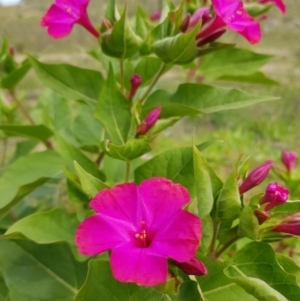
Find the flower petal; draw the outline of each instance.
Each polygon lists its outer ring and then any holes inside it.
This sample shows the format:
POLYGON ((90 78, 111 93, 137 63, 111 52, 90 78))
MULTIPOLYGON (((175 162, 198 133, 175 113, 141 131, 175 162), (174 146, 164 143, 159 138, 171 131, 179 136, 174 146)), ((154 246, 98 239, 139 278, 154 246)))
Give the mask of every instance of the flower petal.
POLYGON ((52 37, 56 39, 65 37, 66 36, 70 34, 72 30, 73 26, 73 23, 72 25, 68 24, 50 24, 48 28, 48 34, 52 37))
POLYGON ((41 26, 50 26, 53 24, 73 24, 76 22, 77 18, 76 18, 72 15, 66 12, 66 10, 54 4, 55 5, 52 5, 43 17, 41 21, 41 26))
POLYGON ((142 222, 141 204, 139 192, 137 184, 133 183, 127 183, 125 184, 117 185, 110 189, 105 189, 98 193, 91 201, 90 205, 94 210, 103 215, 109 216, 119 220, 126 221, 137 226, 136 231, 138 231, 141 220, 142 222))
POLYGON ((194 257, 196 253, 202 234, 202 229, 201 220, 196 216, 186 211, 182 211, 175 215, 173 219, 169 221, 167 219, 165 222, 166 226, 154 236, 150 247, 158 253, 162 255, 173 259, 179 262, 183 262, 188 261, 194 257))
POLYGON ((152 253, 150 248, 137 248, 130 244, 125 244, 113 249, 110 259, 113 275, 116 279, 122 282, 134 282, 140 285, 147 286, 154 286, 161 283, 165 282, 167 278, 167 259, 152 253))
POLYGON ((144 220, 148 228, 151 228, 151 231, 155 232, 163 225, 172 217, 178 212, 181 211, 181 208, 190 201, 190 196, 186 188, 179 184, 176 184, 169 180, 164 178, 157 178, 159 177, 146 180, 140 184, 140 190, 141 198, 144 204, 145 208, 144 220))
POLYGON ((88 218, 81 223, 77 230, 75 242, 79 249, 79 252, 85 255, 94 255, 98 254, 115 247, 126 242, 130 241, 132 236, 131 232, 130 225, 121 222, 116 220, 110 220, 103 217, 104 216, 96 215, 88 218))

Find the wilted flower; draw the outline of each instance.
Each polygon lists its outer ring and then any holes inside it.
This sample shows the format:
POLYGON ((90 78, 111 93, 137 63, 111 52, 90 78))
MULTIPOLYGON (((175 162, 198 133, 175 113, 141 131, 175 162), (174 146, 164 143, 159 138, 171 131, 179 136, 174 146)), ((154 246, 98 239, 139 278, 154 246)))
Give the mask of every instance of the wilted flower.
POLYGON ((275 4, 273 5, 275 5, 280 9, 282 13, 285 13, 286 11, 286 6, 282 0, 259 0, 259 3, 266 4, 264 3, 268 3, 270 2, 275 4))
POLYGON ((265 208, 266 212, 274 207, 284 203, 288 199, 289 191, 286 187, 278 185, 278 184, 279 183, 275 182, 269 184, 266 189, 264 197, 261 203, 262 204, 268 204, 265 208))
POLYGON ((104 189, 93 198, 90 205, 97 213, 83 221, 76 232, 76 242, 80 253, 88 256, 96 255, 109 250, 111 251, 110 259, 113 275, 116 279, 122 282, 134 282, 140 285, 153 286, 166 281, 168 273, 168 257, 178 262, 187 262, 194 258, 202 234, 201 221, 198 217, 181 209, 191 200, 188 191, 182 186, 164 178, 151 178, 138 185, 134 183, 129 183, 118 185, 110 189, 104 189))
POLYGON ((144 135, 154 126, 158 119, 159 119, 162 108, 163 107, 159 106, 154 109, 148 114, 143 122, 138 126, 137 131, 137 135, 144 135))
POLYGON ((242 1, 238 0, 211 0, 216 15, 212 21, 205 27, 201 30, 196 39, 203 39, 218 31, 226 26, 230 29, 239 33, 245 38, 252 44, 258 43, 261 39, 261 33, 260 26, 247 12, 243 6, 242 1))
POLYGON ((289 172, 294 169, 297 157, 297 153, 295 152, 290 152, 282 151, 282 157, 281 155, 282 162, 285 166, 289 172))
POLYGON ((268 160, 254 169, 249 174, 240 186, 239 189, 240 194, 242 194, 255 187, 262 183, 263 181, 267 176, 273 163, 273 161, 272 160, 268 160))
POLYGON ((100 35, 91 22, 87 14, 87 7, 90 0, 55 0, 55 3, 51 5, 49 9, 43 17, 40 24, 44 26, 48 27, 48 34, 54 38, 61 38, 66 36, 70 34, 75 23, 79 24, 85 28, 93 35, 98 39, 100 35))
POLYGON ((138 89, 142 82, 142 79, 140 75, 139 74, 135 74, 131 76, 130 81, 131 85, 131 89, 129 95, 129 99, 132 99, 136 93, 137 89, 138 89))
POLYGON ((278 225, 273 228, 273 231, 286 233, 300 236, 300 213, 296 213, 285 217, 282 221, 282 223, 278 225))
POLYGON ((186 262, 178 262, 174 261, 173 264, 181 269, 185 274, 189 275, 202 276, 207 274, 207 270, 203 263, 199 260, 196 258, 192 258, 192 259, 186 262))
POLYGON ((161 17, 161 12, 160 11, 156 11, 151 15, 150 20, 152 21, 156 21, 160 19, 161 17))

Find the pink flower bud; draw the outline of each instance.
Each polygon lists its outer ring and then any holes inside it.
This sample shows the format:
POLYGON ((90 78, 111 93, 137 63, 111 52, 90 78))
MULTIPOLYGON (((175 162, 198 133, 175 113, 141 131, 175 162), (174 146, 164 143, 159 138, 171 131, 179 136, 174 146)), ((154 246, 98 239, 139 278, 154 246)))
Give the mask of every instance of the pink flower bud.
POLYGON ((183 20, 179 28, 181 32, 186 32, 188 30, 190 23, 190 19, 191 17, 189 13, 183 20))
POLYGON ((187 262, 181 262, 173 261, 173 264, 181 269, 185 274, 189 275, 202 276, 207 274, 207 270, 203 263, 199 260, 197 258, 193 258, 187 262))
POLYGON ((198 9, 193 13, 193 14, 190 19, 189 26, 190 29, 194 28, 201 19, 202 26, 212 19, 212 15, 210 13, 210 7, 202 7, 198 9))
POLYGON ((160 11, 156 11, 151 15, 150 20, 153 21, 158 21, 161 17, 161 12, 160 11))
POLYGON ((281 155, 282 162, 285 166, 289 172, 294 169, 297 157, 297 153, 295 152, 290 152, 282 151, 282 157, 281 155))
POLYGON ((10 47, 9 49, 9 53, 12 57, 13 56, 15 55, 15 51, 14 47, 10 47))
POLYGON ((254 214, 256 217, 260 226, 262 224, 267 220, 268 220, 270 216, 268 212, 264 211, 256 210, 255 209, 254 214))
POLYGON ((282 204, 283 203, 288 199, 289 191, 286 187, 278 185, 278 184, 279 183, 275 182, 269 184, 266 189, 264 197, 261 203, 262 204, 266 204, 267 202, 267 206, 265 208, 266 212, 267 211, 278 205, 282 204))
POLYGON ((144 121, 138 126, 137 131, 137 136, 142 135, 144 135, 154 126, 158 119, 159 119, 162 108, 163 107, 159 106, 151 111, 146 117, 144 121))
POLYGON ((268 160, 254 169, 249 174, 240 186, 239 189, 240 194, 242 194, 246 192, 254 187, 258 186, 266 178, 273 163, 273 161, 272 160, 268 160))
POLYGON ((215 41, 221 37, 226 31, 225 29, 218 31, 205 38, 204 39, 199 41, 198 43, 197 41, 197 47, 200 47, 209 43, 211 43, 215 41))
POLYGON ((137 90, 141 84, 142 83, 142 79, 140 75, 136 74, 135 74, 133 75, 132 75, 130 79, 131 87, 130 93, 129 95, 129 99, 132 99, 135 95, 137 90))
POLYGON ((285 217, 282 221, 282 223, 278 225, 273 228, 273 231, 286 233, 300 236, 300 213, 296 213, 285 217))

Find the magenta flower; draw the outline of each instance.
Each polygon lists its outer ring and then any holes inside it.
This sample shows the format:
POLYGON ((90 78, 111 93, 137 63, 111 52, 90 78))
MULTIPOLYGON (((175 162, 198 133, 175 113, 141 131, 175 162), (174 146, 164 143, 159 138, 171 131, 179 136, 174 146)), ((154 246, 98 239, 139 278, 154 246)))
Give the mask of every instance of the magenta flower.
POLYGON ((173 264, 181 269, 185 274, 189 275, 202 276, 207 274, 207 269, 201 261, 196 258, 192 258, 192 259, 186 262, 178 262, 174 261, 173 264))
POLYGON ((246 39, 252 44, 258 43, 261 39, 261 33, 260 26, 247 12, 243 6, 242 1, 238 0, 211 0, 214 9, 216 14, 214 18, 207 26, 203 28, 197 36, 196 39, 202 39, 206 38, 214 33, 227 26, 230 30, 238 32, 241 35, 246 39))
POLYGON ((168 272, 168 258, 181 262, 190 261, 195 255, 202 234, 201 221, 198 217, 181 209, 191 200, 188 191, 182 186, 164 178, 151 178, 138 185, 134 183, 129 183, 118 185, 110 189, 104 189, 93 198, 90 205, 97 213, 83 221, 77 230, 76 241, 80 253, 88 256, 99 254, 106 251, 111 251, 110 259, 113 275, 116 279, 122 282, 134 282, 140 285, 153 286, 166 281, 168 272))
POLYGON ((300 236, 300 213, 295 213, 284 218, 281 224, 278 225, 273 228, 273 231, 286 233, 300 236))
POLYGON ((141 84, 142 83, 142 79, 140 75, 139 74, 135 74, 131 76, 130 81, 131 85, 131 89, 129 95, 129 99, 132 99, 135 95, 137 90, 141 84))
POLYGON ((282 157, 281 155, 282 162, 285 166, 287 168, 288 172, 290 172, 294 169, 297 157, 298 157, 296 152, 292 152, 282 151, 282 157))
POLYGON ((239 189, 239 193, 242 194, 259 185, 267 176, 273 163, 273 161, 272 160, 268 160, 254 169, 249 174, 240 186, 239 189))
POLYGON ((264 3, 269 3, 269 2, 273 3, 280 9, 282 13, 285 13, 286 11, 286 7, 285 3, 281 0, 259 0, 259 3, 266 4, 264 3))
POLYGON ((79 24, 85 28, 93 35, 98 39, 100 35, 91 22, 87 14, 87 7, 89 3, 89 0, 55 0, 55 4, 54 2, 49 9, 43 17, 40 23, 41 27, 42 26, 48 27, 48 34, 56 39, 64 37, 70 34, 75 23, 79 24))
POLYGON ((156 11, 150 16, 150 20, 153 21, 158 21, 161 17, 162 13, 161 15, 161 11, 156 11))
POLYGON ((142 135, 144 135, 154 126, 158 119, 159 119, 162 108, 161 106, 158 106, 149 113, 146 117, 144 121, 140 124, 139 125, 137 129, 137 136, 142 135))
POLYGON ((278 185, 278 184, 279 183, 275 182, 269 184, 266 189, 264 197, 261 203, 262 204, 267 204, 266 208, 265 206, 265 211, 267 211, 278 205, 282 204, 287 201, 289 193, 289 191, 286 187, 278 185))

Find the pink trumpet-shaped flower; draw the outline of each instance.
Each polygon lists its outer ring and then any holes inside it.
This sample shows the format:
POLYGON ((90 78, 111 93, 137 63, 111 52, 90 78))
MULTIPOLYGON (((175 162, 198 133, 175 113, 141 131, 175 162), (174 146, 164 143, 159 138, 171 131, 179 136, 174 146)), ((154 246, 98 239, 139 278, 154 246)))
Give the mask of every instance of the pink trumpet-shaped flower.
POLYGON ((231 30, 237 32, 250 42, 252 44, 260 42, 261 38, 261 33, 260 26, 247 12, 243 6, 242 1, 238 0, 211 0, 214 9, 216 14, 214 18, 206 27, 201 30, 196 39, 200 39, 205 38, 213 33, 222 29, 226 26, 231 30))
POLYGON ((286 233, 300 236, 300 213, 296 213, 285 217, 282 221, 282 223, 278 225, 273 228, 273 231, 286 233))
POLYGON ((266 189, 264 197, 261 203, 262 204, 267 204, 266 208, 265 206, 265 211, 267 211, 277 206, 286 202, 288 198, 289 192, 289 191, 286 187, 278 185, 278 184, 279 183, 275 182, 269 184, 266 189))
POLYGON ((168 272, 168 257, 178 262, 187 262, 194 258, 202 233, 201 220, 196 216, 181 209, 191 200, 188 191, 182 186, 164 178, 151 178, 138 185, 134 183, 129 183, 118 185, 110 189, 104 189, 93 198, 90 205, 98 214, 89 217, 80 224, 76 234, 76 242, 80 253, 88 256, 96 255, 109 250, 111 251, 110 259, 113 275, 116 279, 122 282, 133 282, 145 286, 153 286, 166 281, 168 272))
POLYGON ((285 13, 286 11, 286 7, 285 3, 281 0, 259 0, 259 3, 266 4, 264 3, 268 3, 270 2, 275 4, 273 5, 276 5, 282 13, 285 13))
POLYGON ((298 157, 296 152, 290 152, 282 151, 282 157, 281 155, 282 162, 285 166, 289 172, 294 169, 297 157, 298 157))
POLYGON ((90 20, 87 14, 87 7, 89 3, 89 0, 55 0, 55 3, 53 4, 42 18, 40 23, 42 27, 43 26, 48 27, 48 34, 54 38, 62 38, 70 34, 75 23, 79 24, 85 28, 93 35, 97 38, 99 38, 100 34, 93 25, 90 20))
POLYGON ((163 107, 159 106, 154 109, 146 116, 144 121, 140 124, 138 126, 137 131, 137 135, 144 135, 154 126, 158 119, 159 119, 162 108, 163 107))

